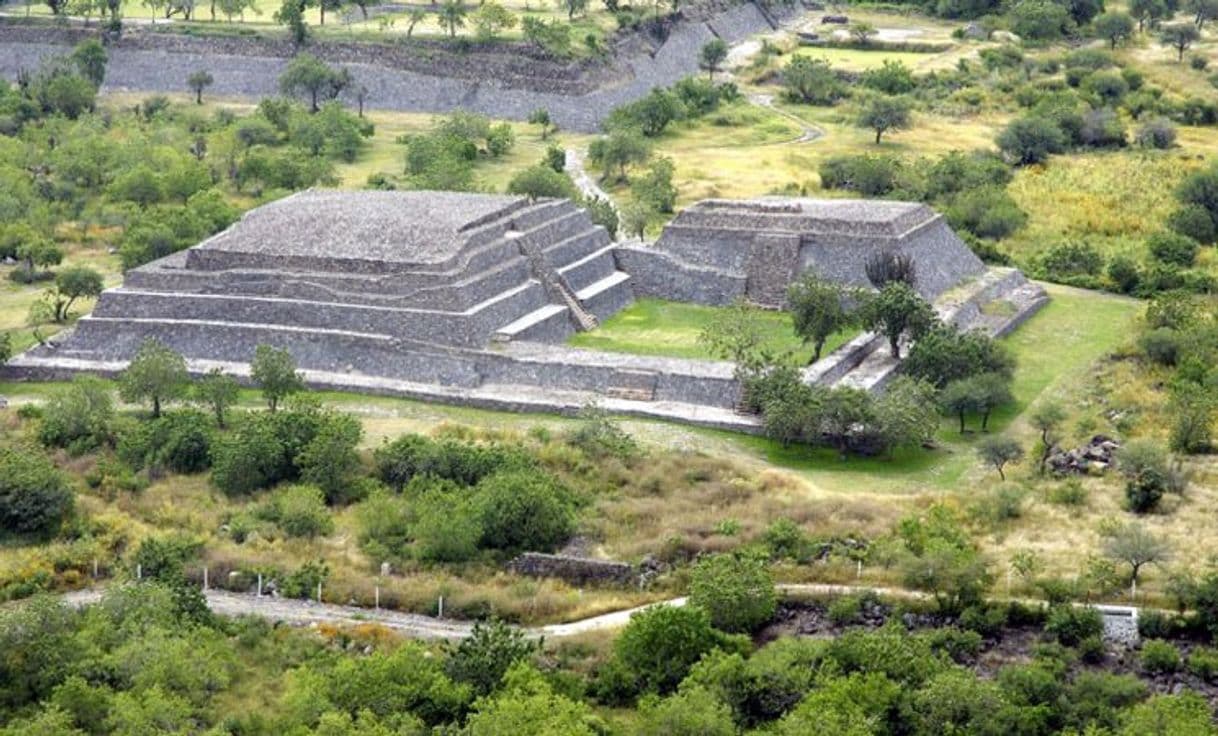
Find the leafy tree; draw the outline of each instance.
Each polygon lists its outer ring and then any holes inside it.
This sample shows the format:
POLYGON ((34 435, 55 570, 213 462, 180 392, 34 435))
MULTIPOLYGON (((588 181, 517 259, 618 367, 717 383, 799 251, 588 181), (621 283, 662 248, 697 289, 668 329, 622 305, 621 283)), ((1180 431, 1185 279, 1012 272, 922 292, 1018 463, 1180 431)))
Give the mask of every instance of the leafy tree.
POLYGON ((414 539, 414 557, 426 562, 465 562, 475 557, 484 536, 483 521, 478 509, 468 496, 449 482, 435 483, 423 482, 421 478, 410 485, 437 485, 441 487, 427 489, 414 495, 418 496, 413 506, 414 518, 409 528, 414 539))
POLYGON ((407 15, 407 29, 406 38, 410 39, 417 24, 426 20, 429 14, 428 11, 422 8, 412 8, 407 15))
POLYGON ((654 214, 650 209, 641 203, 631 201, 623 204, 619 212, 619 223, 622 231, 625 235, 635 237, 641 240, 645 237, 645 232, 654 214))
POLYGON ((728 51, 727 43, 722 39, 717 37, 702 45, 699 54, 699 66, 708 72, 708 78, 713 81, 714 75, 718 70, 727 57, 728 51))
POLYGON ((926 333, 937 320, 933 307, 923 299, 908 285, 902 282, 893 282, 886 285, 875 295, 866 300, 860 310, 860 319, 865 328, 883 334, 888 340, 894 358, 900 359, 900 340, 907 332, 916 340, 926 333))
POLYGON ((286 349, 277 349, 268 345, 257 345, 251 365, 251 377, 261 390, 271 412, 275 412, 279 404, 285 397, 304 389, 303 377, 297 372, 295 360, 286 349))
POLYGON ((890 451, 899 447, 916 447, 932 441, 939 422, 934 387, 925 381, 904 376, 898 376, 887 387, 875 403, 876 424, 885 444, 890 451))
POLYGON ((539 126, 541 140, 547 140, 549 135, 555 127, 552 121, 551 116, 548 110, 544 108, 538 108, 531 113, 528 119, 528 123, 539 126))
POLYGON ((54 304, 55 321, 61 323, 68 321, 71 308, 78 299, 99 297, 104 287, 103 277, 95 269, 82 265, 66 267, 57 273, 55 281, 54 304))
POLYGON ((281 75, 279 81, 280 90, 286 95, 304 95, 309 100, 311 112, 316 113, 320 108, 320 101, 336 99, 342 91, 351 85, 353 81, 349 71, 344 68, 334 69, 310 54, 298 54, 281 75))
POLYGON ((758 370, 774 361, 764 348, 761 310, 743 300, 736 300, 720 319, 706 325, 698 338, 698 342, 717 358, 732 361, 739 369, 758 370))
POLYGON ((1178 51, 1178 62, 1182 62, 1184 53, 1196 42, 1201 39, 1200 32, 1194 24, 1186 22, 1164 25, 1160 33, 1160 43, 1165 46, 1170 46, 1178 51))
POLYGON ((159 175, 149 166, 140 164, 116 177, 109 187, 107 192, 115 199, 129 201, 143 208, 147 207, 160 201, 164 198, 164 192, 159 175))
POLYGON ((689 604, 705 609, 709 614, 712 625, 722 630, 732 632, 751 632, 772 619, 776 608, 776 596, 773 582, 762 560, 726 554, 718 554, 700 559, 694 566, 691 578, 689 604))
POLYGON ((527 664, 521 663, 511 668, 505 676, 503 689, 495 695, 477 700, 464 732, 472 736, 506 736, 510 734, 560 734, 572 736, 596 736, 606 731, 605 724, 595 716, 587 705, 558 694, 542 675, 527 664))
POLYGON ((1132 16, 1137 20, 1139 33, 1143 32, 1146 25, 1155 23, 1160 19, 1165 17, 1170 13, 1166 0, 1130 0, 1129 9, 1132 16))
POLYGON ((30 448, 0 447, 0 537, 15 534, 50 534, 56 531, 71 514, 74 507, 74 495, 64 475, 41 453, 30 448))
POLYGON ((631 191, 635 200, 641 202, 651 210, 660 213, 673 213, 677 197, 677 191, 672 182, 675 168, 671 159, 664 157, 652 161, 643 176, 637 178, 631 185, 631 191))
POLYGON ((788 289, 787 304, 792 316, 795 333, 806 343, 812 343, 814 350, 810 363, 814 363, 820 359, 825 341, 832 335, 851 325, 854 316, 845 303, 848 295, 840 285, 820 278, 813 270, 809 270, 788 289))
POLYGON ((239 396, 239 386, 236 380, 219 368, 213 368, 208 374, 200 378, 193 386, 192 390, 195 401, 207 407, 214 413, 218 427, 226 428, 226 415, 229 408, 236 404, 239 396))
POLYGON ((1040 434, 1039 444, 1040 448, 1039 471, 1043 474, 1049 457, 1058 443, 1057 430, 1066 418, 1066 412, 1059 404, 1051 402, 1042 404, 1033 411, 1030 416, 1030 423, 1040 434))
POLYGON ((916 86, 916 81, 911 70, 901 62, 885 59, 880 67, 869 69, 860 76, 859 81, 863 86, 889 95, 895 95, 906 94, 913 91, 916 86))
POLYGON ((468 12, 461 0, 443 0, 438 13, 438 19, 441 26, 448 30, 450 38, 454 38, 458 29, 464 27, 466 18, 468 12))
POLYGON ((850 34, 859 45, 867 45, 871 37, 877 34, 878 31, 874 25, 865 21, 861 21, 851 24, 849 30, 850 34))
POLYGON ((641 99, 615 110, 610 122, 612 127, 634 127, 646 137, 660 136, 669 124, 681 118, 684 114, 684 108, 680 99, 671 91, 657 87, 641 99))
POLYGON ((302 46, 309 40, 310 32, 304 18, 304 13, 306 5, 306 0, 282 0, 281 6, 275 12, 273 18, 276 22, 287 27, 294 45, 298 48, 302 46))
POLYGON ((202 105, 202 94, 204 89, 212 85, 215 81, 213 76, 209 71, 203 70, 199 70, 190 74, 187 78, 187 87, 195 94, 196 104, 202 105))
POLYGON ((483 3, 473 16, 473 22, 477 38, 481 41, 490 41, 498 37, 502 31, 513 28, 517 23, 517 18, 501 4, 492 0, 483 3))
POLYGON ((1052 154, 1060 153, 1065 149, 1066 137, 1058 126, 1046 118, 1037 116, 1026 116, 1012 121, 998 136, 997 145, 1004 154, 1018 165, 1029 165, 1043 162, 1052 154))
POLYGON ((528 640, 522 631, 509 625, 498 619, 492 619, 489 623, 475 622, 472 631, 455 646, 450 648, 448 656, 445 661, 445 669, 450 678, 457 682, 470 684, 478 695, 488 695, 498 686, 506 673, 519 662, 526 662, 540 651, 540 643, 528 640))
POLYGON ((1133 440, 1124 445, 1116 455, 1117 468, 1126 480, 1126 497, 1130 510, 1136 513, 1143 513, 1154 509, 1164 493, 1181 485, 1176 473, 1169 465, 1169 457, 1162 447, 1148 440, 1133 440))
POLYGON ((1130 566, 1130 581, 1136 585, 1140 571, 1145 565, 1165 563, 1171 559, 1171 547, 1167 540, 1153 533, 1142 524, 1136 521, 1125 524, 1111 532, 1107 537, 1104 547, 1105 555, 1118 562, 1122 562, 1130 566))
POLYGON ((939 400, 941 408, 945 414, 958 416, 960 433, 965 433, 965 418, 967 414, 974 413, 981 410, 982 402, 977 385, 972 377, 950 381, 940 392, 939 400))
POLYGON ((1065 30, 1072 24, 1068 6, 1049 0, 1028 0, 1012 7, 1008 14, 1012 31, 1024 39, 1049 40, 1060 38, 1065 30))
POLYGON ((1160 262, 1187 268, 1193 265, 1200 248, 1200 244, 1189 236, 1170 231, 1158 231, 1147 238, 1147 246, 1152 256, 1160 262))
POLYGON ((646 699, 640 703, 639 714, 642 723, 635 732, 639 736, 734 736, 738 733, 731 708, 707 689, 702 687, 683 688, 678 693, 663 699, 646 699))
POLYGON ((859 127, 871 129, 875 132, 875 144, 879 144, 884 133, 890 130, 898 130, 910 127, 912 105, 907 97, 879 95, 871 98, 863 104, 856 122, 859 127))
POLYGON ((1111 49, 1115 50, 1118 44, 1130 38, 1134 30, 1134 18, 1127 13, 1116 11, 1102 13, 1093 20, 1093 27, 1097 36, 1108 41, 1111 49))
POLYGON ((833 71, 828 61, 804 56, 795 56, 785 66, 782 73, 783 85, 787 96, 794 101, 818 105, 832 105, 846 94, 845 86, 833 71))
POLYGON ((63 258, 63 250, 50 239, 35 232, 29 230, 28 238, 18 245, 16 251, 17 258, 22 262, 23 272, 30 282, 38 279, 39 269, 60 264, 63 258))
POLYGON ((108 61, 108 55, 103 45, 97 39, 89 39, 77 45, 71 53, 71 60, 78 68, 81 76, 90 81, 94 87, 100 88, 104 80, 108 61))
POLYGON ((640 164, 648 160, 651 155, 650 143, 636 130, 622 128, 613 130, 606 136, 595 139, 589 146, 589 160, 603 170, 603 179, 607 179, 610 171, 616 169, 618 173, 617 181, 628 181, 627 171, 630 166, 640 164))
POLYGON ((565 198, 574 199, 577 195, 574 185, 565 173, 556 172, 550 167, 543 164, 538 164, 519 171, 510 181, 507 189, 508 193, 524 195, 534 200, 541 198, 565 198))
POLYGON ((967 379, 975 384, 978 403, 977 410, 982 414, 981 431, 987 431, 988 420, 993 410, 1011 402, 1013 398, 1010 388, 1010 376, 993 373, 983 373, 967 379))
POLYGON ((1004 467, 1008 464, 1018 463, 1024 456, 1023 449, 1015 439, 996 435, 983 438, 977 447, 977 453, 982 460, 993 466, 1000 476, 1001 480, 1005 481, 1004 467))
POLYGON ((948 614, 958 613, 970 605, 979 602, 992 580, 986 560, 976 550, 938 539, 931 539, 921 555, 909 558, 904 566, 904 582, 911 587, 927 591, 933 595, 941 612, 948 614))
POLYGON ((867 259, 864 270, 868 280, 874 288, 881 289, 889 283, 900 282, 912 287, 916 286, 916 266, 911 256, 893 251, 878 252, 867 259))
POLYGON ((119 387, 120 396, 124 401, 133 402, 148 400, 152 403, 152 418, 160 418, 162 402, 184 397, 189 387, 189 377, 184 357, 154 339, 147 339, 142 345, 120 378, 119 387))
POLYGON ((355 418, 345 414, 329 413, 324 415, 314 435, 297 455, 294 460, 303 481, 318 487, 324 494, 326 501, 333 504, 357 500, 362 486, 356 482, 361 463, 356 448, 363 434, 362 426, 355 418))
POLYGON ((825 436, 838 452, 841 458, 846 458, 850 449, 851 438, 859 427, 868 427, 874 424, 875 405, 871 395, 864 390, 846 386, 833 387, 822 396, 816 418, 820 435, 825 436))
POLYGON ((562 4, 566 9, 568 13, 568 21, 573 21, 575 15, 584 13, 587 8, 587 0, 562 0, 562 4))
POLYGON ((1009 351, 983 331, 974 330, 965 332, 949 324, 938 324, 923 334, 911 348, 900 369, 908 375, 927 380, 937 388, 941 388, 953 381, 984 373, 994 373, 1009 377, 1013 373, 1014 361, 1009 351))

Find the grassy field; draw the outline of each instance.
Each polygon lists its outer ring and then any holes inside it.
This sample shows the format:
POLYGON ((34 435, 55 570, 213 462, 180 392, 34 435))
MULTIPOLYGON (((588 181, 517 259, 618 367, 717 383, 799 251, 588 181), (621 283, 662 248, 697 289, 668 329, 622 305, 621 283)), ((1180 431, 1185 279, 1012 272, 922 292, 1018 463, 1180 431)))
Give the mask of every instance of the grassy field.
MULTIPOLYGON (((573 346, 605 351, 693 359, 716 359, 699 340, 700 333, 719 319, 726 309, 693 304, 650 299, 641 299, 609 318, 596 330, 575 334, 567 341, 573 346)), ((761 312, 760 320, 764 326, 763 338, 767 348, 777 354, 790 354, 792 363, 803 365, 811 359, 812 349, 794 335, 790 314, 783 312, 761 312)), ((847 331, 830 336, 822 354, 828 354, 855 335, 857 331, 847 331)))

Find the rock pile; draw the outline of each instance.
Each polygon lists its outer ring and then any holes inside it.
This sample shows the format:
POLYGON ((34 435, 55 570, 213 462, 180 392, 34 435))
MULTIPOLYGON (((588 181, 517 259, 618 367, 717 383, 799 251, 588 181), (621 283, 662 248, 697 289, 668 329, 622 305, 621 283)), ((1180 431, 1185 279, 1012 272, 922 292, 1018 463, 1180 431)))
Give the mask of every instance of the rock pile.
POLYGON ((1115 452, 1120 448, 1120 444, 1114 439, 1104 435, 1094 435, 1086 445, 1069 450, 1059 450, 1050 455, 1048 463, 1053 472, 1060 475, 1071 474, 1092 474, 1105 472, 1113 464, 1115 452))

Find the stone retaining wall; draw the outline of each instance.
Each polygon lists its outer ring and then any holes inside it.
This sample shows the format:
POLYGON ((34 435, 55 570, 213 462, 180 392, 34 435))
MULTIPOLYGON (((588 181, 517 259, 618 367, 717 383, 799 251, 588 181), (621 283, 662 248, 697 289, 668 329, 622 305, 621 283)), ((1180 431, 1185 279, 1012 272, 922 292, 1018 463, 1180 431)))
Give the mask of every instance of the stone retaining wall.
MULTIPOLYGON (((606 67, 568 67, 508 54, 491 56, 442 52, 430 45, 400 49, 390 45, 389 62, 381 58, 380 46, 314 44, 309 50, 345 65, 368 92, 365 103, 368 108, 444 113, 460 109, 499 118, 526 120, 535 109, 546 108, 560 128, 595 133, 613 108, 646 96, 654 86, 668 86, 686 76, 699 74, 698 53, 703 44, 717 36, 733 42, 772 28, 754 4, 746 3, 719 11, 702 20, 677 23, 658 49, 639 35, 627 37, 606 67)), ((288 63, 279 48, 237 39, 202 39, 149 33, 140 41, 123 40, 111 48, 105 90, 186 93, 186 77, 201 69, 209 71, 215 80, 208 93, 215 96, 262 97, 278 94, 277 80, 288 63)), ((20 71, 34 68, 46 57, 65 54, 82 32, 41 27, 32 35, 28 28, 0 23, 0 76, 14 78, 20 71)))
POLYGON ((628 585, 637 581, 638 573, 634 567, 626 563, 560 555, 527 552, 509 562, 508 569, 518 574, 533 577, 556 578, 578 585, 584 585, 592 583, 620 585, 628 585))

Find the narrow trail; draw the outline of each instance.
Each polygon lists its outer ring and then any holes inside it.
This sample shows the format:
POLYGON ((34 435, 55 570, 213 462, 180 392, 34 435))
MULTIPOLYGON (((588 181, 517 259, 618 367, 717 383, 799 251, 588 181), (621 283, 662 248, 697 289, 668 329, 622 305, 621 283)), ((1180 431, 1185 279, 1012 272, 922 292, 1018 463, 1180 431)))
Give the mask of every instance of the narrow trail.
MULTIPOLYGON (((204 594, 210 609, 218 615, 233 616, 253 615, 296 626, 327 624, 351 625, 374 623, 418 639, 460 639, 470 634, 473 621, 451 620, 410 613, 266 596, 259 596, 209 589, 204 594)), ((530 637, 560 638, 619 628, 627 624, 634 614, 651 606, 684 606, 688 600, 684 597, 678 597, 642 606, 598 615, 572 622, 521 628, 530 637)), ((779 592, 802 594, 845 594, 869 591, 888 597, 925 598, 924 594, 896 589, 822 584, 777 585, 779 592)), ((60 598, 71 607, 82 607, 101 601, 104 589, 99 588, 70 592, 60 598)))
POLYGON ((753 104, 767 108, 782 117, 796 124, 801 129, 801 135, 794 139, 783 141, 777 141, 765 145, 793 145, 813 142, 825 136, 824 130, 809 123, 796 115, 780 109, 774 105, 774 96, 769 94, 749 94, 746 99, 753 104))
MULTIPOLYGON (((209 608, 216 614, 226 616, 255 616, 295 626, 377 624, 414 638, 429 640, 452 640, 467 637, 475 622, 443 619, 418 614, 238 593, 211 589, 204 592, 209 608)), ((678 597, 641 606, 594 616, 572 622, 521 628, 531 638, 561 638, 621 628, 626 625, 634 614, 652 606, 685 606, 688 598, 678 597)), ((811 583, 807 584, 780 584, 775 587, 780 593, 802 595, 847 595, 868 592, 887 598, 900 598, 908 600, 929 600, 932 596, 918 591, 884 587, 811 583)), ((105 589, 88 589, 65 594, 60 598, 68 605, 79 608, 100 602, 105 589)), ((1115 617, 1133 621, 1136 629, 1138 607, 1097 605, 1107 620, 1115 617)), ((1017 599, 1025 603, 1034 603, 1038 601, 1017 599)))
POLYGON ((602 188, 597 180, 587 171, 585 163, 585 152, 576 148, 570 148, 565 151, 564 169, 573 182, 578 191, 587 198, 599 198, 608 202, 617 210, 616 204, 607 192, 602 188))

